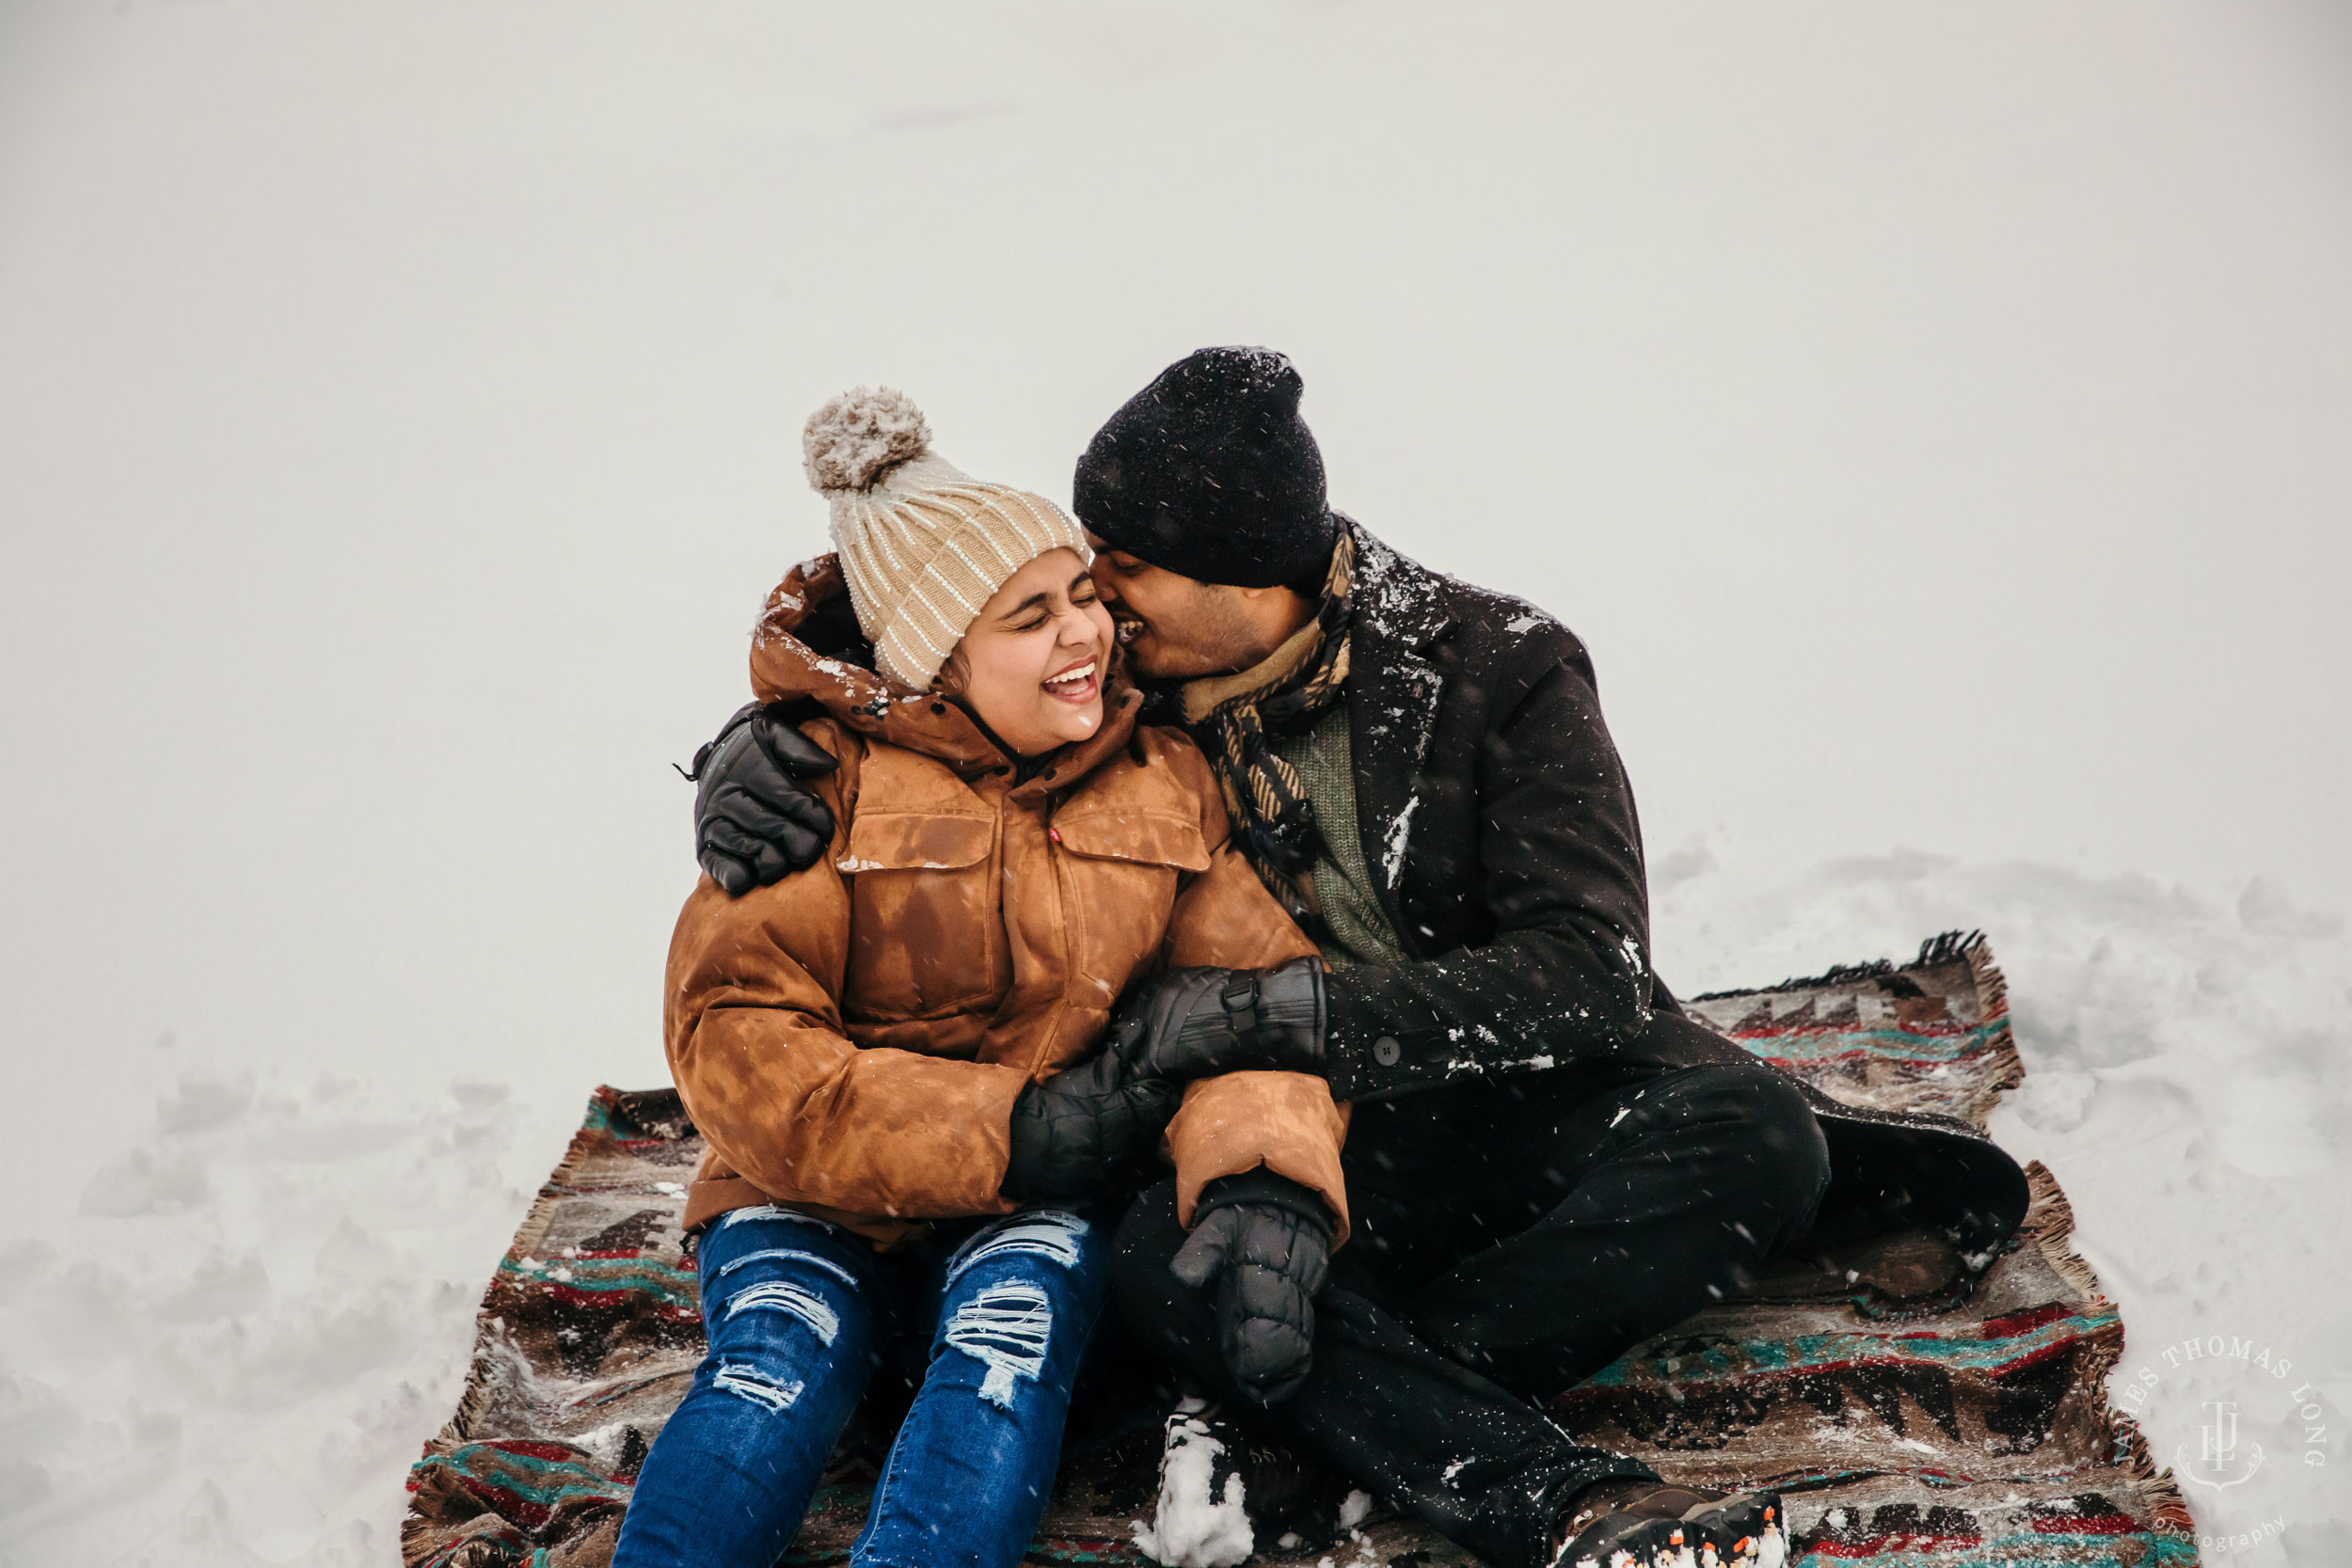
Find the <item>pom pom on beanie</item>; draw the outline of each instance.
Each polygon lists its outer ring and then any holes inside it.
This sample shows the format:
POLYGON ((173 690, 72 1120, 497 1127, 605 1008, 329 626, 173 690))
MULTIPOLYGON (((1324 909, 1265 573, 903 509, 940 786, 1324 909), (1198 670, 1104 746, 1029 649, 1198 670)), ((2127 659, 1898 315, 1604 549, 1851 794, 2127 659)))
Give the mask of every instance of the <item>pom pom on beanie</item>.
POLYGON ((831 399, 810 416, 803 429, 804 469, 812 487, 821 493, 868 490, 887 469, 923 454, 930 440, 930 431, 920 409, 906 394, 887 387, 869 388, 861 387, 831 399))

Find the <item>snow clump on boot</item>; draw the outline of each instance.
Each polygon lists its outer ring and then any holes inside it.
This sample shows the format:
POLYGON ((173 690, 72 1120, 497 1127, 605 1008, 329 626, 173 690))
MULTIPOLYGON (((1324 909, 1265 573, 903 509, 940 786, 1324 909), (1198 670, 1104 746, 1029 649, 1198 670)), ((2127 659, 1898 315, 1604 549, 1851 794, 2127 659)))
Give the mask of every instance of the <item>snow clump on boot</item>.
POLYGON ((1135 1539, 1145 1555, 1168 1568, 1232 1568, 1253 1555, 1255 1532, 1244 1504, 1245 1483, 1237 1470, 1227 1469, 1221 1488, 1216 1485, 1217 1461, 1228 1449, 1198 1414, 1204 1402, 1186 1399, 1168 1420, 1162 1459, 1160 1494, 1152 1524, 1131 1520, 1135 1539))

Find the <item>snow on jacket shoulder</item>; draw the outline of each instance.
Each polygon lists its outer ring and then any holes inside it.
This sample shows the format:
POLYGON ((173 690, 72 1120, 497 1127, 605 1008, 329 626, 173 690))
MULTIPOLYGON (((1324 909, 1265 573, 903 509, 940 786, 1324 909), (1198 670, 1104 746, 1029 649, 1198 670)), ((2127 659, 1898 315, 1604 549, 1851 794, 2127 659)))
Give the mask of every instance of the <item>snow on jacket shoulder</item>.
MULTIPOLYGON (((798 568, 776 591, 754 641, 754 686, 762 701, 812 700, 830 717, 803 725, 842 766, 813 785, 836 820, 830 854, 807 871, 732 899, 706 877, 687 901, 671 944, 664 1033, 675 1083, 709 1148, 688 1201, 690 1227, 742 1204, 783 1202, 846 1225, 887 1245, 932 1219, 1001 1213, 1011 1103, 1025 1085, 1089 1057, 1128 983, 1168 965, 1267 966, 1314 951, 1232 846, 1215 777, 1193 744, 1173 731, 1136 727, 1137 693, 1114 671, 1101 733, 1018 782, 1011 763, 961 708, 925 694, 904 695, 852 663, 818 655, 792 634, 811 610, 841 593, 830 556, 798 568)), ((1317 1188, 1345 1224, 1339 1154, 1346 1119, 1319 1077, 1240 1072, 1191 1085, 1168 1137, 1184 1197, 1214 1178, 1264 1165, 1317 1188)))

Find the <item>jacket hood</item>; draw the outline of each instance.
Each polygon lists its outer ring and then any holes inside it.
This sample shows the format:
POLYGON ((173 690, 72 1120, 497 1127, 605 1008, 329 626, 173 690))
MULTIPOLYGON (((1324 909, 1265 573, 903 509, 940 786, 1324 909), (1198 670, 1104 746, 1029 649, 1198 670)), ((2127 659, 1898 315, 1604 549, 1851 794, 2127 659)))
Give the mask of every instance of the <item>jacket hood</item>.
MULTIPOLYGON (((858 631, 837 555, 829 553, 800 563, 771 592, 753 634, 750 669, 755 696, 763 704, 811 702, 846 728, 945 763, 964 775, 975 775, 1019 762, 961 706, 928 691, 909 692, 873 671, 870 647, 858 631)), ((1048 754, 1055 786, 1065 786, 1117 752, 1132 736, 1142 698, 1124 670, 1123 652, 1113 641, 1104 685, 1104 721, 1095 736, 1048 754)), ((1021 787, 1042 786, 1036 778, 1021 787)))

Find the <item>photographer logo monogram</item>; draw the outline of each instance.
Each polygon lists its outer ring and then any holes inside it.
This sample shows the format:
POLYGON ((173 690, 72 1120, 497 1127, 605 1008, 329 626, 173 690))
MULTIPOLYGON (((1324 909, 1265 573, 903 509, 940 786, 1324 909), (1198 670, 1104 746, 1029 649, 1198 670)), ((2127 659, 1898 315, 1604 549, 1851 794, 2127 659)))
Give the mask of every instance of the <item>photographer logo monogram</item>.
POLYGON ((2220 1491, 2244 1483, 2275 1459, 2318 1468, 2327 1461, 2325 1413, 2314 1386, 2307 1381, 2288 1387, 2293 1372, 2293 1361, 2242 1337, 2214 1335, 2187 1338, 2166 1348, 2132 1374, 2116 1400, 2120 1409, 2138 1418, 2152 1391, 2169 1374, 2185 1375, 2198 1365, 2234 1361, 2244 1366, 2229 1394, 2202 1401, 2195 1442, 2178 1442, 2169 1459, 2174 1473, 2182 1482, 2220 1491), (2272 1456, 2257 1442, 2240 1437, 2240 1414, 2257 1421, 2277 1416, 2282 1404, 2292 1430, 2301 1433, 2299 1453, 2272 1456))

